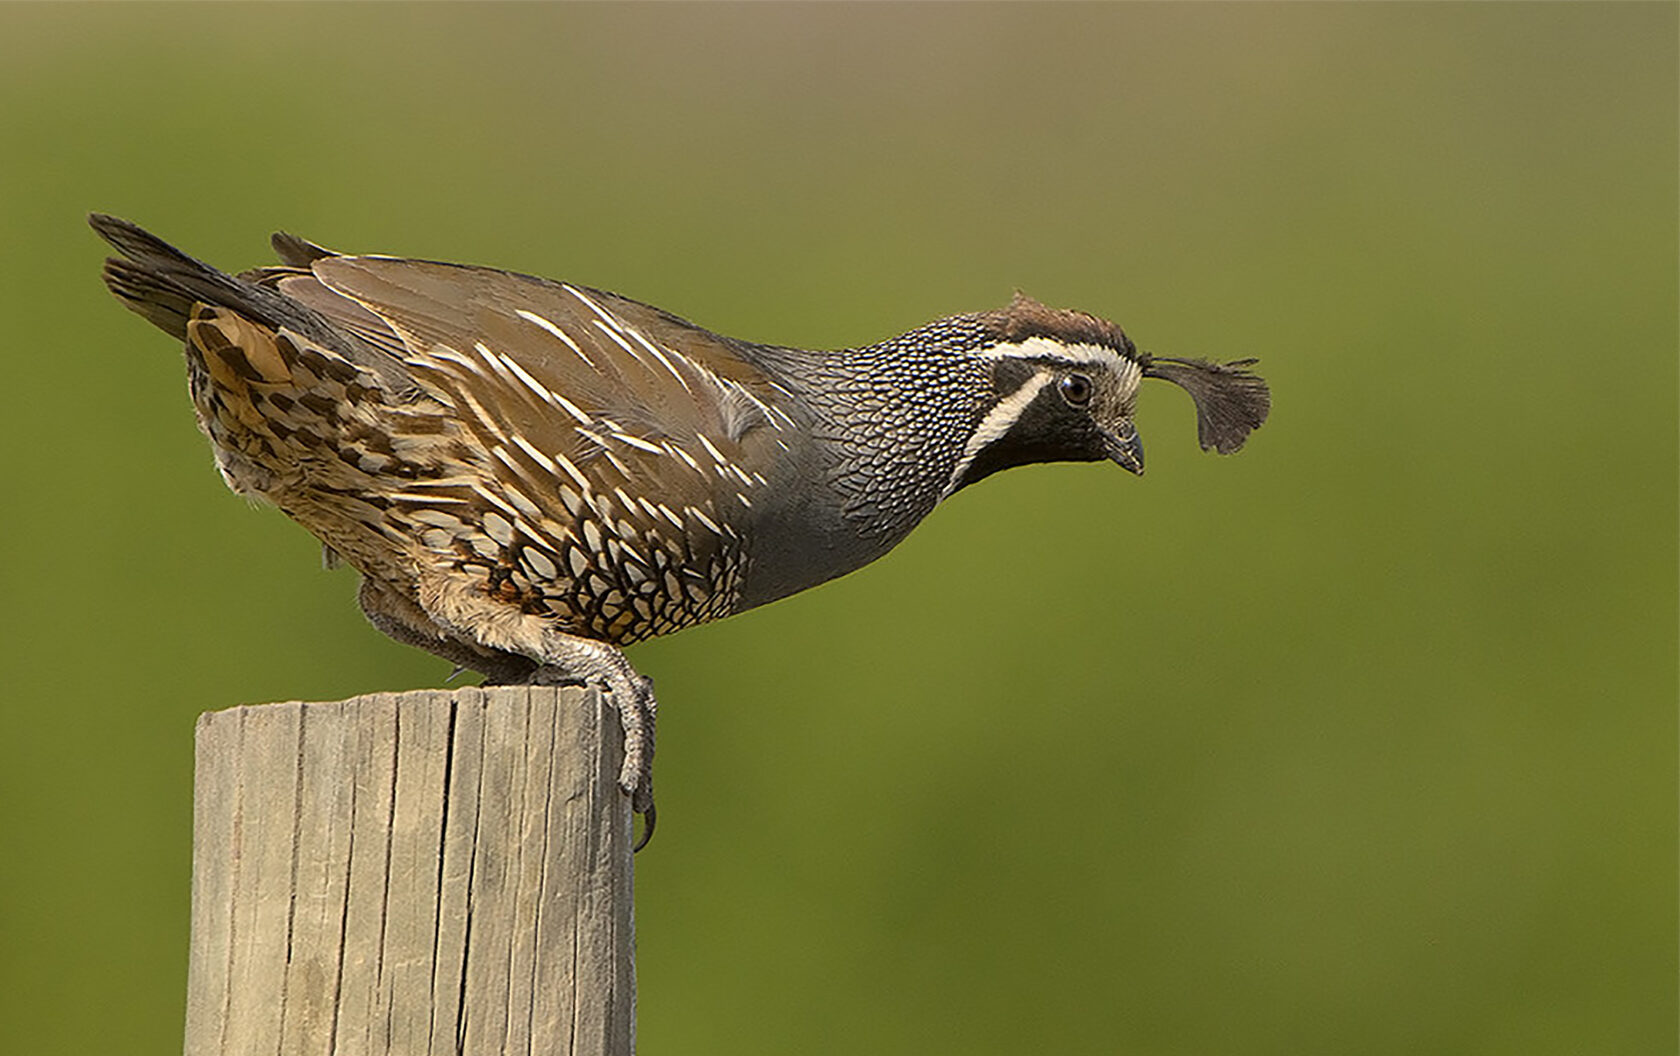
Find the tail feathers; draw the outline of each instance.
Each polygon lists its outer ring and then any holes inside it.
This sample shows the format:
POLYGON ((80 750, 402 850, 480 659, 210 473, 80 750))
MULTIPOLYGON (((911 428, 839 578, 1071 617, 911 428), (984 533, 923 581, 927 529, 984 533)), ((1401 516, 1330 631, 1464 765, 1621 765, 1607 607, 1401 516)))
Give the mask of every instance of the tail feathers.
POLYGON ((231 276, 188 255, 127 220, 98 213, 88 216, 91 227, 123 256, 107 260, 102 274, 109 289, 128 307, 175 337, 185 340, 193 304, 202 303, 227 308, 270 329, 288 328, 337 352, 350 352, 345 338, 314 310, 267 287, 231 276))
POLYGON ((284 232, 275 232, 271 238, 271 244, 276 254, 284 264, 291 267, 307 269, 316 260, 341 255, 295 235, 284 232))
POLYGON ((94 230, 124 256, 107 260, 102 273, 107 286, 125 305, 168 333, 185 341, 187 322, 194 302, 222 304, 237 299, 238 289, 233 279, 183 253, 130 222, 102 214, 90 214, 89 221, 94 230))
POLYGON ((105 284, 124 305, 161 329, 182 341, 186 339, 187 323, 195 299, 178 286, 125 260, 113 258, 105 262, 102 273, 105 284))

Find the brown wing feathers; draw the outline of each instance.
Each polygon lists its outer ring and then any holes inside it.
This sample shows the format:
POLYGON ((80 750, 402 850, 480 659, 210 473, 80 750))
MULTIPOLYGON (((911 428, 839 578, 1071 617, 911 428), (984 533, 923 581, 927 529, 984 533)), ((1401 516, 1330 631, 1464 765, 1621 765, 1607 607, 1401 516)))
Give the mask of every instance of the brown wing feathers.
MULTIPOLYGON (((377 257, 336 257, 315 262, 314 273, 331 292, 349 297, 387 322, 407 344, 409 366, 422 370, 440 346, 487 367, 488 377, 544 400, 556 394, 588 416, 614 422, 623 430, 653 441, 669 436, 687 441, 704 434, 717 444, 738 438, 745 430, 724 418, 724 408, 736 407, 722 370, 739 373, 745 366, 731 356, 724 341, 692 326, 679 341, 662 340, 626 311, 624 299, 586 288, 553 283, 493 270, 377 257)), ((670 328, 667 317, 655 321, 670 328)))

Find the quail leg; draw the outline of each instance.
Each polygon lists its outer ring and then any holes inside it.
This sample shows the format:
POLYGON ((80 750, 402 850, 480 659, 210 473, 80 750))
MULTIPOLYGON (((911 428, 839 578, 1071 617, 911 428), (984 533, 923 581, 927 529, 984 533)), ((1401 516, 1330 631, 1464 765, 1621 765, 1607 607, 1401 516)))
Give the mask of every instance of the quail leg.
POLYGON ((625 754, 619 778, 620 787, 631 797, 632 810, 644 817, 644 831, 635 848, 639 850, 651 838, 656 818, 651 784, 657 707, 652 680, 638 674, 618 648, 600 641, 552 631, 543 636, 543 663, 530 675, 530 684, 553 685, 582 682, 605 690, 618 712, 624 734, 625 754))
POLYGON ((403 644, 413 645, 486 675, 486 685, 594 685, 606 692, 620 716, 625 742, 625 757, 618 783, 632 799, 632 809, 645 818, 638 850, 650 840, 656 820, 651 785, 656 703, 651 680, 637 674, 618 648, 600 641, 551 630, 542 631, 540 642, 541 662, 508 652, 469 644, 422 629, 436 626, 422 610, 404 595, 364 575, 359 596, 364 613, 375 627, 403 644))
POLYGON ((521 684, 529 681, 537 665, 524 656, 467 643, 438 634, 434 623, 412 600, 364 575, 361 582, 358 599, 363 612, 374 627, 399 643, 419 648, 450 661, 460 669, 474 670, 486 675, 486 685, 521 684))

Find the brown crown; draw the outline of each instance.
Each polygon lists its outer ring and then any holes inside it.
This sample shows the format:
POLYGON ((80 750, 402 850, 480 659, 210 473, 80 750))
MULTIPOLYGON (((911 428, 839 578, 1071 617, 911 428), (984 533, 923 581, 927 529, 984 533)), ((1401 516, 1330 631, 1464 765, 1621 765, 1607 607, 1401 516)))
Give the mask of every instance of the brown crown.
POLYGON ((992 329, 1000 340, 1014 342, 1040 337, 1068 344, 1088 344, 1106 346, 1132 359, 1141 359, 1135 347, 1119 326, 1107 320, 1081 311, 1052 308, 1018 291, 1006 308, 980 314, 981 323, 992 329))

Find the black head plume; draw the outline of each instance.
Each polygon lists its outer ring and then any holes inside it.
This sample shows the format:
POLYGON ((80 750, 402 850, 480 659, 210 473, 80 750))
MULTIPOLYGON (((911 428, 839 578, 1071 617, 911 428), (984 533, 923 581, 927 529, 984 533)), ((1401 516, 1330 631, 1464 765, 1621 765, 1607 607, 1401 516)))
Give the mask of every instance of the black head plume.
POLYGON ((1249 359, 1218 363, 1203 359, 1185 359, 1165 357, 1148 357, 1144 363, 1144 376, 1163 379, 1179 386, 1190 394, 1197 408, 1199 441, 1203 450, 1214 450, 1221 454, 1233 453, 1242 447, 1249 433, 1265 422, 1270 408, 1270 392, 1264 380, 1245 368, 1258 361, 1249 359))

